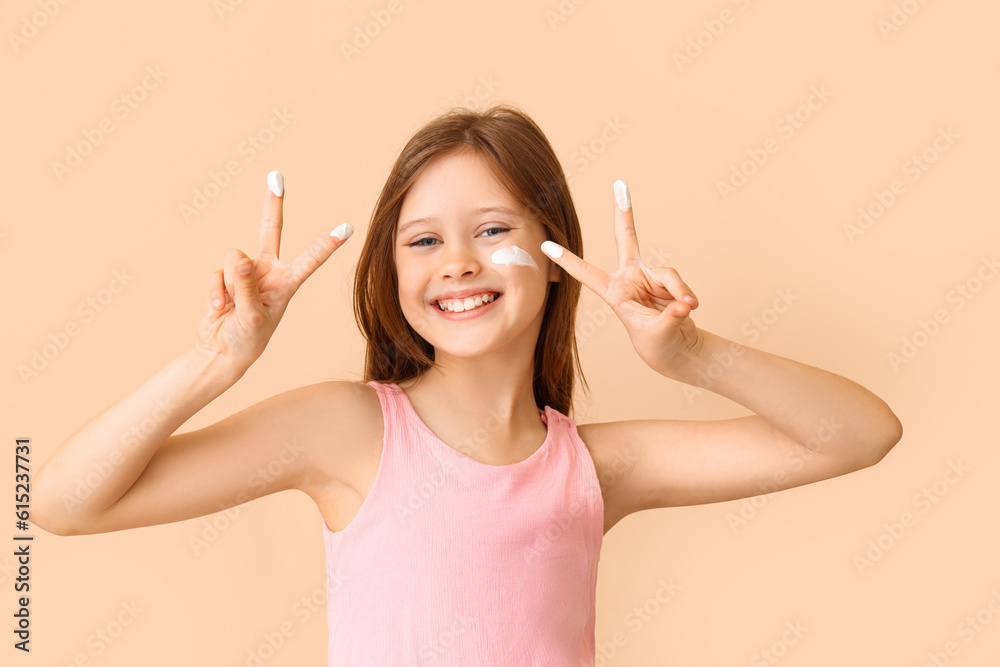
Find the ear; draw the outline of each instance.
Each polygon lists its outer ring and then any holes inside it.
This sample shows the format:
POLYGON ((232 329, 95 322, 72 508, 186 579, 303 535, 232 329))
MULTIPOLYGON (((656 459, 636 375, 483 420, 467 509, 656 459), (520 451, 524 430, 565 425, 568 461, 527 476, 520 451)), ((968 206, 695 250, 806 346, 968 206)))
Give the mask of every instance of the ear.
POLYGON ((550 267, 549 272, 548 280, 551 282, 559 282, 562 274, 563 270, 560 266, 550 259, 547 258, 550 267))

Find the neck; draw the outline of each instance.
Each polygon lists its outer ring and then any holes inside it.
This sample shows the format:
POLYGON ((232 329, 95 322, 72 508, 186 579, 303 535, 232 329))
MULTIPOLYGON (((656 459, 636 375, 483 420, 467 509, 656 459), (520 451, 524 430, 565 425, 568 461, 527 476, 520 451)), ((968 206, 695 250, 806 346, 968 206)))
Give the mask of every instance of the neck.
POLYGON ((538 410, 534 398, 531 368, 518 368, 510 363, 498 358, 488 361, 481 358, 472 363, 467 359, 438 359, 438 365, 429 369, 408 384, 417 393, 431 394, 440 405, 446 405, 471 419, 485 423, 491 419, 500 425, 502 431, 517 430, 516 426, 538 422, 538 410))
POLYGON ((533 397, 532 376, 527 372, 515 373, 508 367, 487 375, 481 365, 475 373, 462 365, 458 367, 432 368, 406 384, 406 391, 425 423, 445 443, 473 458, 490 465, 507 465, 524 459, 537 449, 544 436, 540 435, 544 429, 533 397), (490 378, 488 382, 483 381, 484 376, 490 378))

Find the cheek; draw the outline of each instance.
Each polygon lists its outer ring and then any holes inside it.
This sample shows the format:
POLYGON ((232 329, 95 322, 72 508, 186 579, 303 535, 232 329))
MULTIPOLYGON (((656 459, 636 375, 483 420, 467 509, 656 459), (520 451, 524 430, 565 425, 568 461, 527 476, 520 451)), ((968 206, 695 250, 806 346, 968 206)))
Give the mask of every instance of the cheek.
POLYGON ((536 272, 540 271, 537 263, 530 253, 520 247, 515 245, 498 248, 492 255, 491 260, 494 264, 506 270, 505 272, 514 272, 526 269, 536 272))

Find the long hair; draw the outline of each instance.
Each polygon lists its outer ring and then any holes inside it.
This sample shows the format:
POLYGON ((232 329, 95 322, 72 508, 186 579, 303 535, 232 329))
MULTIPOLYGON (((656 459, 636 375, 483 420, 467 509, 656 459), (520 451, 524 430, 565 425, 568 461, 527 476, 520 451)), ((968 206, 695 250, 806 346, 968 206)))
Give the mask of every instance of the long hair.
MULTIPOLYGON (((401 311, 394 261, 394 236, 403 199, 411 186, 436 158, 469 151, 483 159, 497 180, 547 229, 547 238, 583 257, 582 233, 563 170, 547 138, 528 115, 511 104, 500 104, 481 112, 457 106, 427 123, 410 138, 395 162, 375 206, 354 277, 354 316, 366 341, 364 380, 399 383, 419 375, 434 364, 434 348, 411 327, 401 311)), ((533 392, 537 407, 549 406, 571 417, 575 373, 580 365, 575 333, 575 322, 581 284, 566 274, 550 285, 534 356, 533 392)), ((585 389, 589 391, 582 369, 578 370, 585 389)))

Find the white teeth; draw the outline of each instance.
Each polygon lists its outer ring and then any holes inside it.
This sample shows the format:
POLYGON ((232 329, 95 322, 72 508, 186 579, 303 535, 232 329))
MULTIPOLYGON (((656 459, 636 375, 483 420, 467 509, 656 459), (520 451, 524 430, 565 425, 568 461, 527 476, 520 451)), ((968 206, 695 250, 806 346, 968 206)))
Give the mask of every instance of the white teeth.
POLYGON ((485 294, 474 297, 468 297, 464 299, 458 299, 439 301, 438 306, 441 311, 450 312, 463 312, 491 302, 496 298, 493 294, 485 294))

